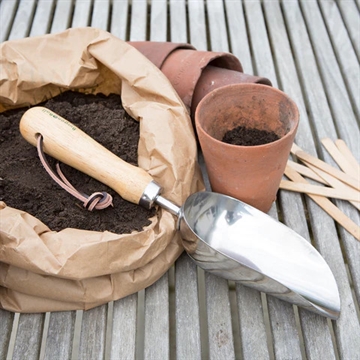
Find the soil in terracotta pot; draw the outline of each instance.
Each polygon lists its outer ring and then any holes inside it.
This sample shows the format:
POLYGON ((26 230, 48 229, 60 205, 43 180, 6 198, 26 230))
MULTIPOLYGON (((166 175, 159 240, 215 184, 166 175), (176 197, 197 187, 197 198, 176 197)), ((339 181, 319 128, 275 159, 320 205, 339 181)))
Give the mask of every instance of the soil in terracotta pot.
POLYGON ((235 128, 226 132, 222 140, 223 142, 234 145, 245 146, 252 146, 263 145, 275 141, 279 139, 278 135, 274 132, 271 131, 261 130, 253 128, 248 128, 243 126, 239 126, 235 128))
MULTIPOLYGON (((19 122, 22 115, 27 109, 17 109, 0 114, 0 200, 5 202, 9 206, 25 211, 36 217, 44 223, 52 230, 58 231, 65 228, 76 228, 85 230, 102 231, 108 230, 117 233, 129 233, 134 230, 141 231, 143 227, 150 224, 149 218, 155 214, 155 210, 148 210, 124 200, 111 189, 86 175, 64 164, 61 165, 61 169, 70 182, 76 189, 89 195, 97 191, 105 191, 113 196, 113 206, 102 210, 89 211, 84 209, 80 201, 69 194, 53 181, 42 166, 37 154, 37 150, 23 139, 19 131, 19 122)), ((122 108, 120 96, 116 95, 105 96, 101 95, 86 95, 74 92, 67 92, 40 105, 50 109, 72 122, 104 146, 127 162, 137 165, 137 154, 139 135, 139 123, 130 117, 122 108)), ((55 160, 47 156, 48 161, 55 170, 55 160)))

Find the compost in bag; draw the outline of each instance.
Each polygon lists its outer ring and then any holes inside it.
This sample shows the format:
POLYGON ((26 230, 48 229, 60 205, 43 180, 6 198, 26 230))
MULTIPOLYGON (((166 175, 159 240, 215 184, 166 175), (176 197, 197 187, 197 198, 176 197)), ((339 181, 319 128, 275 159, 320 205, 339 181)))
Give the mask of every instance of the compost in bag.
MULTIPOLYGON (((35 148, 22 139, 18 126, 24 108, 41 105, 47 100, 46 107, 57 100, 57 95, 66 96, 69 90, 96 95, 96 104, 86 104, 88 97, 78 99, 69 104, 65 102, 51 110, 66 118, 124 160, 137 165, 151 175, 163 188, 162 195, 176 204, 182 204, 189 195, 204 188, 197 161, 196 141, 188 112, 165 75, 132 46, 103 30, 88 27, 69 29, 61 33, 8 41, 0 44, 3 70, 0 74, 0 137, 1 141, 0 170, 1 183, 0 204, 0 308, 18 312, 38 312, 88 309, 127 296, 151 285, 165 273, 183 251, 180 235, 176 228, 176 217, 160 208, 153 215, 139 206, 123 202, 120 196, 104 185, 64 165, 60 166, 68 180, 78 190, 89 195, 93 192, 108 191, 113 197, 114 207, 90 212, 83 209, 83 204, 57 185, 42 167, 35 148), (27 185, 23 189, 15 184, 10 194, 9 179, 20 175, 27 185), (114 96, 116 105, 113 113, 107 115, 110 105, 106 102, 114 96), (69 209, 85 216, 82 225, 74 214, 68 215, 69 209), (122 106, 131 117, 123 124, 119 118, 127 115, 121 110, 120 97, 122 106), (56 189, 57 193, 45 200, 45 194, 51 189, 56 189), (138 227, 131 222, 140 214, 142 219, 138 227), (126 154, 115 147, 125 146, 126 154), (20 111, 16 119, 10 118, 16 111, 20 111), (132 126, 139 126, 136 136, 132 137, 136 131, 132 126), (27 147, 20 151, 19 142, 27 147), (41 217, 40 210, 48 217, 41 217), (60 221, 51 225, 50 220, 60 221), (69 206, 62 206, 69 201, 69 206)), ((46 156, 53 168, 54 161, 46 156)))
MULTIPOLYGON (((0 127, 1 131, 0 144, 0 200, 5 201, 8 206, 23 210, 36 217, 53 230, 58 231, 68 227, 86 230, 101 231, 107 230, 117 233, 129 233, 134 230, 141 231, 143 227, 150 224, 149 218, 155 214, 155 209, 147 210, 123 199, 112 189, 92 178, 62 163, 61 170, 73 186, 79 191, 89 195, 97 191, 105 191, 113 197, 113 206, 105 209, 89 211, 85 209, 82 203, 64 190, 52 180, 43 167, 37 154, 37 150, 23 139, 19 131, 19 122, 27 107, 0 113, 0 127)), ((123 109, 119 95, 113 94, 107 96, 100 94, 95 95, 69 91, 41 104, 73 123, 105 147, 127 162, 137 166, 137 161, 139 134, 139 123, 133 119, 123 109)), ((55 160, 47 156, 48 163, 55 169, 55 160)))

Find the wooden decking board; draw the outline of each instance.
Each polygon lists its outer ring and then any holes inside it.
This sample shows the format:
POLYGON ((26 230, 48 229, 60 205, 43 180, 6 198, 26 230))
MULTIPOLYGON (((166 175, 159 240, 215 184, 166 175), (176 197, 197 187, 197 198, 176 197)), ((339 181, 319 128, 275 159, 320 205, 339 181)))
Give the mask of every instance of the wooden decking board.
POLYGON ((167 273, 154 284, 146 289, 145 290, 145 320, 144 355, 144 359, 154 359, 158 357, 160 359, 168 359, 170 352, 170 335, 169 312, 169 284, 168 275, 167 273))
POLYGON ((49 28, 51 25, 52 15, 53 9, 55 5, 54 1, 44 0, 39 0, 37 4, 34 18, 32 22, 31 30, 29 36, 33 36, 42 35, 48 32, 49 28))
POLYGON ((301 3, 301 6, 308 29, 309 35, 313 45, 313 50, 316 57, 320 73, 321 73, 324 89, 328 97, 329 104, 333 114, 333 118, 336 125, 339 137, 347 140, 349 146, 357 160, 360 161, 360 151, 356 135, 359 129, 348 95, 348 93, 329 39, 325 26, 321 20, 321 15, 317 4, 312 1, 301 3), (346 120, 346 126, 342 126, 344 117, 346 120))
POLYGON ((147 39, 147 0, 136 0, 131 2, 131 10, 130 15, 131 13, 130 24, 130 34, 129 41, 142 41, 147 39))
POLYGON ((92 1, 90 0, 84 0, 79 2, 75 3, 74 11, 71 26, 74 27, 85 27, 90 25, 91 23, 91 7, 92 1))
MULTIPOLYGON (((300 86, 296 86, 297 84, 296 74, 294 66, 289 70, 289 66, 292 64, 290 51, 282 45, 286 44, 285 39, 280 39, 278 34, 284 34, 283 30, 279 29, 280 21, 279 17, 274 12, 276 6, 270 5, 265 9, 270 11, 268 18, 274 20, 271 24, 270 20, 269 25, 270 35, 278 37, 272 40, 279 46, 275 46, 275 57, 278 64, 279 73, 282 78, 281 82, 285 91, 296 101, 300 108, 300 115, 304 126, 307 122, 305 108, 301 93, 300 86), (284 71, 284 76, 282 76, 282 68, 281 65, 285 66, 284 71), (274 26, 273 32, 272 25, 274 26)), ((326 334, 326 341, 319 342, 314 346, 309 332, 304 336, 308 355, 312 356, 318 352, 318 348, 322 348, 324 352, 328 351, 331 340, 330 332, 325 323, 321 323, 317 329, 313 328, 307 330, 313 330, 313 337, 320 330, 322 334, 326 334)), ((284 208, 285 223, 294 228, 297 232, 302 233, 302 230, 296 227, 294 223, 299 223, 299 219, 296 218, 295 214, 303 214, 305 211, 294 211, 294 200, 290 198, 287 200, 288 194, 282 194, 281 198, 284 208), (292 206, 292 211, 285 211, 292 206)), ((317 221, 312 223, 312 231, 319 234, 317 246, 320 248, 327 245, 329 237, 333 239, 336 238, 336 231, 332 223, 332 231, 329 231, 329 227, 325 227, 328 232, 324 237, 324 231, 318 231, 322 226, 318 224, 318 220, 325 215, 320 213, 317 209, 313 209, 317 221)), ((299 130, 296 138, 299 143, 303 143, 309 147, 311 143, 307 135, 312 133, 308 125, 308 131, 303 133, 303 125, 299 130)), ((333 257, 337 256, 340 263, 344 263, 340 251, 336 252, 335 245, 331 255, 333 257)), ((298 17, 296 22, 292 22, 291 29, 298 34, 298 30, 294 24, 302 23, 298 17)), ((302 323, 304 324, 303 313, 301 310, 300 315, 302 323)), ((344 297, 349 295, 348 288, 344 292, 344 297)), ((338 276, 343 275, 343 270, 338 270, 338 276)), ((275 349, 284 349, 284 346, 275 346, 275 349)), ((284 334, 279 338, 284 340, 284 334)), ((334 356, 334 352, 328 356, 334 356)), ((323 249, 322 254, 325 254, 323 249)))
POLYGON ((254 59, 253 63, 254 65, 253 70, 255 75, 260 75, 269 79, 270 79, 274 87, 278 87, 277 77, 272 57, 270 45, 264 20, 264 14, 263 14, 260 0, 245 0, 243 4, 246 14, 246 20, 249 30, 248 38, 249 37, 251 45, 251 52, 254 59))
POLYGON ((16 14, 17 6, 17 2, 15 1, 2 1, 0 4, 0 24, 1 22, 0 31, 0 41, 2 42, 8 39, 8 35, 12 27, 12 25, 14 18, 16 14))
POLYGON ((0 359, 5 359, 8 353, 8 349, 10 342, 12 327, 14 319, 14 314, 0 309, 0 324, 2 324, 2 326, 0 326, 0 359))
MULTIPOLYGON (((307 104, 307 108, 311 117, 312 127, 314 128, 318 138, 330 137, 335 140, 338 136, 337 129, 333 120, 333 117, 317 66, 315 58, 310 46, 305 25, 300 20, 300 10, 292 5, 284 4, 284 11, 288 22, 292 24, 297 23, 299 28, 293 29, 289 26, 289 32, 300 73, 303 74, 302 79, 303 90, 307 104), (316 89, 316 96, 314 96, 314 89, 316 89)), ((342 236, 346 258, 348 259, 350 270, 356 284, 355 288, 358 300, 360 300, 359 284, 360 278, 360 264, 358 260, 358 255, 360 246, 347 232, 340 230, 342 236)), ((338 206, 351 218, 359 222, 359 213, 349 205, 341 201, 337 201, 338 206)), ((323 150, 320 154, 326 161, 335 165, 329 154, 323 150)), ((354 138, 353 143, 357 143, 358 131, 350 135, 354 138)), ((305 138, 302 145, 307 146, 310 142, 305 138)), ((350 142, 350 138, 342 137, 346 142, 350 142)), ((306 150, 310 153, 315 148, 306 150)))
POLYGON ((300 339, 297 327, 293 306, 287 303, 285 304, 280 300, 273 297, 268 297, 268 301, 270 322, 274 345, 275 358, 284 359, 292 358, 293 359, 302 359, 300 339))
POLYGON ((225 16, 225 9, 224 5, 222 1, 214 0, 206 0, 208 21, 210 34, 210 50, 215 51, 219 51, 228 52, 229 50, 226 21, 225 16))
MULTIPOLYGON (((358 118, 360 117, 360 100, 359 96, 360 80, 358 76, 359 62, 358 58, 356 55, 356 50, 353 45, 341 16, 338 6, 335 2, 331 2, 322 0, 319 3, 323 16, 324 21, 326 25, 343 77, 348 89, 348 94, 355 109, 355 112, 358 118)), ((357 28, 360 29, 360 21, 357 28)))
POLYGON ((168 23, 167 22, 167 0, 159 0, 151 3, 150 34, 150 41, 168 41, 167 27, 168 23))
POLYGON ((189 359, 192 357, 197 359, 201 359, 200 316, 200 308, 198 298, 198 286, 196 265, 192 262, 188 256, 184 253, 175 264, 175 316, 176 334, 175 338, 176 344, 176 355, 178 359, 189 359))
POLYGON ((34 360, 39 358, 42 340, 42 336, 45 314, 20 314, 19 319, 18 326, 16 334, 16 339, 13 354, 13 359, 23 359, 34 360))
POLYGON ((170 16, 170 41, 177 43, 185 43, 189 41, 187 35, 187 29, 186 6, 186 0, 170 0, 169 4, 170 16))
POLYGON ((305 310, 299 308, 299 312, 303 338, 306 345, 305 348, 307 358, 316 360, 317 359, 337 359, 337 350, 336 343, 333 342, 331 334, 331 330, 328 323, 326 318, 319 317, 305 310))
POLYGON ((272 354, 268 347, 267 334, 262 303, 261 294, 260 292, 239 284, 236 284, 236 290, 241 341, 242 355, 244 360, 251 359, 270 359, 272 354))
MULTIPOLYGON (((331 119, 332 115, 328 103, 327 97, 323 87, 322 81, 314 54, 301 11, 298 5, 290 3, 286 5, 284 2, 283 7, 288 33, 296 63, 297 69, 302 86, 302 90, 307 108, 311 116, 316 131, 320 131, 325 132, 329 130, 334 133, 336 132, 335 126, 332 121, 325 125, 321 120, 323 118, 331 119), (296 28, 292 25, 296 23, 296 28), (314 91, 316 88, 316 95, 314 91)), ((316 156, 315 145, 308 146, 315 141, 307 141, 306 138, 312 139, 311 128, 306 135, 301 146, 308 152, 316 156)))
POLYGON ((29 33, 35 8, 36 2, 35 0, 25 1, 19 2, 15 17, 12 26, 9 36, 9 40, 12 40, 27 37, 29 33))
POLYGON ((209 359, 213 360, 222 359, 235 359, 235 353, 233 336, 231 318, 228 281, 215 276, 209 273, 205 273, 206 300, 209 346, 209 359))
POLYGON ((50 32, 55 33, 63 31, 70 27, 72 23, 73 6, 73 2, 70 0, 63 0, 57 2, 53 19, 50 32))
POLYGON ((105 352, 106 337, 106 332, 107 304, 94 308, 84 312, 82 319, 80 339, 80 343, 78 355, 78 359, 86 360, 91 359, 95 360, 98 359, 103 359, 105 352))
POLYGON ((111 1, 109 0, 106 1, 102 0, 96 0, 94 1, 92 17, 91 26, 102 29, 102 30, 109 31, 110 29, 110 20, 109 22, 110 17, 111 1))
POLYGON ((118 360, 119 358, 130 359, 134 358, 136 346, 136 335, 137 313, 137 301, 138 297, 136 293, 114 302, 113 309, 111 344, 110 360, 118 360))
POLYGON ((59 312, 50 314, 50 318, 49 325, 47 331, 46 345, 44 350, 44 359, 49 360, 53 359, 55 355, 60 359, 71 359, 73 344, 74 333, 75 325, 75 321, 76 311, 70 311, 68 312, 59 312))
POLYGON ((360 34, 359 30, 360 24, 359 14, 360 10, 360 1, 357 0, 356 4, 353 0, 338 0, 337 3, 341 11, 342 16, 345 21, 346 25, 354 47, 359 60, 360 58, 360 34))
POLYGON ((189 27, 190 37, 188 41, 198 50, 202 51, 207 50, 207 41, 205 13, 205 9, 204 2, 200 0, 188 0, 188 11, 189 27))
POLYGON ((242 65, 244 73, 253 74, 253 69, 251 59, 250 50, 248 42, 248 37, 245 20, 245 17, 243 9, 243 4, 239 1, 225 0, 225 5, 228 28, 230 42, 229 46, 231 51, 240 61, 242 65))
POLYGON ((116 1, 112 3, 111 26, 111 33, 121 39, 127 40, 128 24, 129 24, 128 13, 129 4, 127 0, 122 1, 116 1))
MULTIPOLYGON (((338 283, 341 296, 350 306, 350 311, 346 310, 342 311, 342 319, 338 321, 347 321, 354 326, 355 333, 358 333, 358 320, 354 316, 354 305, 346 277, 343 257, 338 244, 335 226, 332 220, 320 209, 310 201, 307 201, 311 219, 312 227, 312 231, 317 247, 328 262, 333 271, 338 283)), ((291 89, 295 89, 293 78, 286 89, 283 81, 284 88, 295 100, 299 104, 303 103, 296 94, 291 94, 291 89)), ((353 348, 348 343, 339 346, 341 354, 354 357, 354 353, 350 353, 346 354, 346 350, 352 352, 353 348)), ((300 129, 297 136, 298 145, 303 144, 309 146, 311 144, 310 139, 306 137, 302 138, 302 133, 300 129)), ((293 20, 290 30, 299 35, 300 29, 295 27, 293 20)), ((346 342, 342 334, 337 333, 338 340, 341 339, 346 342)), ((294 212, 284 212, 285 217, 288 215, 293 216, 294 212)), ((301 24, 299 13, 298 14, 296 24, 301 24)), ((292 3, 288 5, 291 10, 296 10, 292 3)), ((306 116, 304 111, 301 113, 303 121, 306 116)), ((295 47, 299 40, 293 43, 294 48, 295 47)), ((314 144, 311 151, 315 151, 314 144)), ((286 2, 282 6, 287 7, 286 2)), ((358 341, 353 338, 353 341, 358 341)), ((306 77, 308 80, 310 77, 306 77)))

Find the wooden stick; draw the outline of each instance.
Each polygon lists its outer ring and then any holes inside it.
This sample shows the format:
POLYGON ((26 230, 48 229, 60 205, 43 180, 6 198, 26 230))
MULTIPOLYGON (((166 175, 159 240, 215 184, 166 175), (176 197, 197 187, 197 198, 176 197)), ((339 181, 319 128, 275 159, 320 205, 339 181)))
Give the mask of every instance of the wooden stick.
MULTIPOLYGON (((349 189, 353 190, 353 188, 352 188, 325 172, 321 170, 310 164, 308 164, 309 168, 315 173, 324 179, 330 185, 334 188, 339 189, 337 190, 349 189)), ((360 202, 358 201, 350 201, 351 204, 359 210, 360 210, 360 202)))
MULTIPOLYGON (((352 235, 360 242, 360 227, 354 222, 349 218, 338 208, 328 199, 322 196, 309 194, 307 195, 314 201, 336 221, 341 225, 352 235)), ((296 182, 307 183, 307 182, 301 175, 291 168, 289 167, 286 175, 292 180, 296 182)))
POLYGON ((339 167, 346 173, 356 178, 357 176, 355 172, 354 173, 354 169, 347 159, 339 150, 333 141, 329 138, 325 138, 321 140, 322 144, 333 158, 339 167))
POLYGON ((311 194, 324 196, 326 197, 339 199, 360 202, 360 192, 352 191, 348 189, 343 189, 341 190, 333 188, 320 186, 316 185, 312 185, 308 183, 302 183, 290 181, 282 180, 280 184, 280 188, 286 190, 304 193, 309 193, 311 194))
POLYGON ((329 184, 325 179, 321 177, 311 169, 308 167, 304 165, 288 160, 287 165, 302 175, 306 177, 326 185, 330 185, 329 184))
POLYGON ((353 176, 357 177, 360 176, 360 165, 346 144, 342 139, 339 139, 334 142, 339 150, 344 156, 351 165, 354 173, 353 176))
POLYGON ((360 181, 357 179, 333 167, 321 160, 305 152, 299 147, 297 145, 293 144, 291 152, 295 155, 305 163, 309 163, 315 166, 337 178, 347 184, 359 191, 360 191, 360 181))

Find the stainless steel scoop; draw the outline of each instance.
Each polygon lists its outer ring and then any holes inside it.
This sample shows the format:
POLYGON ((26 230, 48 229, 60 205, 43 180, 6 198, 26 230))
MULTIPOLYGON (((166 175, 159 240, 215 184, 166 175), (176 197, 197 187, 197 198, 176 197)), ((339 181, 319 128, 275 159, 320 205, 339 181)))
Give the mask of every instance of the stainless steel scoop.
POLYGON ((196 264, 207 271, 227 279, 233 280, 307 309, 321 315, 337 319, 340 312, 340 301, 336 281, 327 263, 312 245, 292 230, 264 213, 236 199, 220 194, 209 192, 198 192, 188 197, 182 207, 177 206, 160 195, 161 187, 155 183, 149 174, 141 169, 128 164, 106 149, 65 119, 45 108, 35 107, 25 112, 20 123, 20 131, 24 138, 36 147, 38 133, 43 136, 44 151, 55 158, 93 177, 111 187, 127 200, 149 208, 156 203, 178 217, 178 224, 186 251, 196 264))

